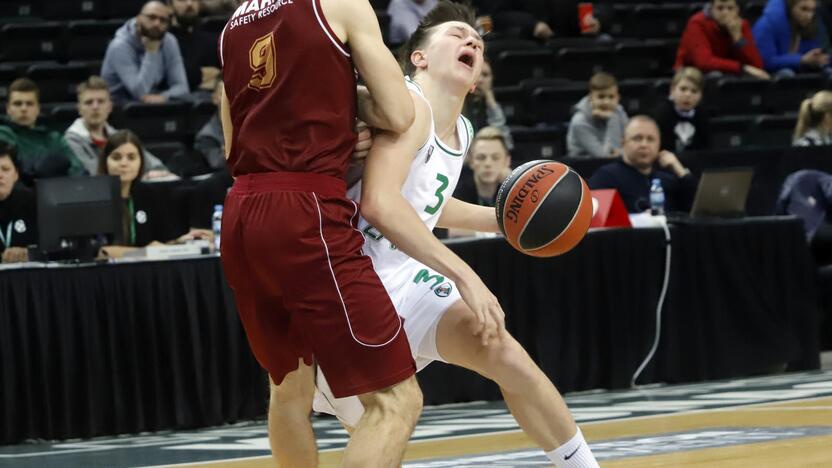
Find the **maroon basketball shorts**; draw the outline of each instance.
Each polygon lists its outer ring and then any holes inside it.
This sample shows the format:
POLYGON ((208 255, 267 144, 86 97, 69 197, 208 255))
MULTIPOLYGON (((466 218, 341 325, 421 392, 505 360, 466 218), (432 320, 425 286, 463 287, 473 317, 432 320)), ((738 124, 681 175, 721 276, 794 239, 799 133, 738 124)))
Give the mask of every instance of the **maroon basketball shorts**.
POLYGON ((221 237, 221 258, 226 277, 234 292, 239 313, 255 357, 278 385, 297 366, 300 357, 309 365, 315 360, 324 372, 336 397, 362 394, 399 383, 415 373, 415 367, 402 323, 369 258, 362 253, 363 236, 356 228, 359 207, 345 196, 344 182, 332 177, 306 173, 265 173, 240 176, 235 181, 224 206, 221 237))

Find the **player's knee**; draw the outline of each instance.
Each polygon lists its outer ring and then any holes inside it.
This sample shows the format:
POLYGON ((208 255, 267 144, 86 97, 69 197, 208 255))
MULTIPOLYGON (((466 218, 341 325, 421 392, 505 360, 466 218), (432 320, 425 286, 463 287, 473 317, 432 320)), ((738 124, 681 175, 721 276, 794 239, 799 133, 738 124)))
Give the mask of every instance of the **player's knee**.
POLYGON ((365 410, 370 417, 376 417, 384 420, 395 419, 411 425, 415 423, 422 409, 422 393, 414 376, 402 382, 383 390, 360 396, 361 400, 365 407, 365 410))
POLYGON ((499 342, 490 344, 493 348, 490 352, 491 359, 489 365, 490 370, 498 384, 502 387, 510 390, 515 387, 521 388, 528 385, 529 379, 533 378, 535 373, 535 365, 527 353, 517 341, 508 335, 506 338, 499 342))

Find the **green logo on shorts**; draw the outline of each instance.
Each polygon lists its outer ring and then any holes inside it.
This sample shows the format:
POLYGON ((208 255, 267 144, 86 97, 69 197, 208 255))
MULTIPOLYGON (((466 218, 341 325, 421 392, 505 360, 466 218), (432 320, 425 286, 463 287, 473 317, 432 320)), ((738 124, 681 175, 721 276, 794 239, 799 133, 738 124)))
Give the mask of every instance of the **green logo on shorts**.
POLYGON ((438 286, 434 289, 435 294, 439 297, 447 297, 451 294, 452 290, 452 287, 450 283, 446 282, 438 286))
POLYGON ((413 281, 414 283, 434 281, 434 284, 429 288, 432 290, 445 281, 444 276, 436 274, 432 276, 428 269, 423 269, 418 272, 413 281))

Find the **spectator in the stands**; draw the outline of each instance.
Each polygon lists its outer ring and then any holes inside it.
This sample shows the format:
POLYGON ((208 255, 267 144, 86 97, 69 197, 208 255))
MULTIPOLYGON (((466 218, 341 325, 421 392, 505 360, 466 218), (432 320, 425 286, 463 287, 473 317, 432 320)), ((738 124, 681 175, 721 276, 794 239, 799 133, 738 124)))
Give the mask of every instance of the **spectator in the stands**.
POLYGON ((793 146, 811 146, 832 145, 832 91, 825 90, 817 93, 811 98, 804 100, 801 104, 799 115, 794 134, 793 146))
POLYGON ((493 31, 502 35, 523 39, 533 39, 544 41, 554 38, 589 37, 599 36, 601 29, 601 22, 592 14, 587 14, 582 17, 579 13, 579 3, 592 3, 575 0, 492 0, 484 2, 487 6, 483 9, 483 13, 488 13, 493 24, 493 31))
POLYGON ((84 175, 86 170, 59 133, 37 125, 37 120, 40 114, 39 89, 33 81, 27 78, 20 78, 10 84, 6 111, 7 117, 0 118, 0 140, 8 142, 17 148, 18 172, 25 183, 31 184, 35 178, 84 175))
POLYGON ((182 55, 176 38, 168 31, 171 19, 171 12, 167 5, 159 1, 150 1, 145 4, 137 16, 128 20, 116 33, 114 39, 109 43, 102 66, 101 76, 108 84, 112 97, 116 102, 137 101, 148 103, 161 103, 188 95, 189 88, 182 55))
POLYGON ((589 95, 585 97, 577 104, 567 132, 567 141, 568 153, 569 157, 586 158, 607 158, 616 157, 621 154, 621 145, 625 127, 628 121, 627 113, 620 104, 620 97, 616 78, 609 74, 602 71, 592 76, 589 82, 589 95))
POLYGON ((753 34, 767 71, 782 76, 790 76, 801 70, 816 71, 829 68, 830 56, 819 47, 818 34, 826 29, 819 26, 816 15, 817 0, 769 0, 763 13, 753 27, 753 34))
POLYGON ((0 141, 0 255, 3 263, 23 262, 28 260, 27 246, 36 244, 38 240, 37 229, 36 202, 34 192, 17 183, 19 179, 18 163, 16 156, 16 147, 6 142, 0 141))
POLYGON ((506 117, 500 104, 496 99, 493 87, 493 75, 492 68, 488 61, 484 61, 479 79, 476 87, 473 93, 468 95, 464 105, 463 114, 470 119, 476 131, 487 126, 496 127, 503 133, 504 140, 506 145, 509 149, 513 149, 513 141, 509 127, 508 128, 506 117))
MULTIPOLYGON (((78 111, 80 115, 64 133, 64 137, 75 155, 84 166, 88 174, 93 175, 97 173, 101 151, 105 145, 108 137, 118 131, 107 123, 113 107, 107 84, 103 79, 97 76, 92 76, 77 86, 78 111)), ((162 177, 168 177, 172 175, 166 166, 156 157, 146 150, 144 156, 144 166, 147 170, 144 177, 148 179, 162 177)))
POLYGON ((387 12, 390 17, 389 34, 389 41, 393 44, 403 44, 417 28, 423 17, 436 6, 438 0, 390 0, 387 8, 387 12))
POLYGON ((164 200, 159 200, 159 194, 150 187, 154 184, 147 184, 140 181, 144 168, 143 147, 139 138, 130 130, 123 130, 110 135, 100 156, 98 174, 118 176, 121 181, 121 195, 123 202, 123 245, 105 247, 102 252, 105 256, 116 257, 121 256, 124 252, 153 243, 164 242, 172 239, 163 239, 165 226, 164 200))
POLYGON ((684 212, 689 210, 696 188, 696 180, 689 171, 672 152, 660 151, 660 136, 658 126, 652 118, 641 115, 632 118, 626 127, 622 157, 613 162, 600 167, 587 181, 590 189, 617 189, 630 213, 640 213, 650 209, 649 195, 652 178, 660 178, 665 194, 665 205, 667 212, 684 212))
POLYGON ((737 75, 746 74, 763 79, 770 79, 768 73, 763 70, 763 62, 756 45, 749 22, 740 16, 737 0, 712 0, 705 5, 704 9, 691 17, 682 36, 678 50, 674 68, 678 69, 687 66, 695 67, 707 74, 713 73, 737 75))
POLYGON ((709 148, 710 142, 709 120, 706 112, 698 108, 703 96, 704 80, 702 73, 697 68, 685 67, 678 70, 672 79, 669 99, 663 100, 653 112, 652 116, 659 125, 661 133, 661 149, 679 154, 687 150, 703 150, 709 148))
POLYGON ((212 96, 212 100, 218 107, 217 111, 205 125, 200 129, 195 138, 194 147, 195 154, 201 157, 203 165, 207 166, 212 171, 220 171, 225 169, 225 144, 223 131, 219 114, 219 108, 223 84, 221 77, 216 82, 212 96))
POLYGON ((218 39, 216 34, 210 33, 203 28, 200 15, 200 0, 167 0, 173 12, 171 20, 170 33, 176 37, 184 63, 185 69, 190 90, 195 94, 201 90, 206 98, 212 90, 215 82, 220 73, 218 57, 215 45, 218 39))
MULTIPOLYGON (((477 132, 468 152, 467 161, 472 172, 471 176, 462 176, 453 194, 453 198, 466 202, 483 206, 493 207, 500 184, 511 173, 511 156, 503 132, 497 127, 485 127, 477 132)), ((448 237, 474 236, 479 234, 471 231, 455 229, 449 229, 448 237)))

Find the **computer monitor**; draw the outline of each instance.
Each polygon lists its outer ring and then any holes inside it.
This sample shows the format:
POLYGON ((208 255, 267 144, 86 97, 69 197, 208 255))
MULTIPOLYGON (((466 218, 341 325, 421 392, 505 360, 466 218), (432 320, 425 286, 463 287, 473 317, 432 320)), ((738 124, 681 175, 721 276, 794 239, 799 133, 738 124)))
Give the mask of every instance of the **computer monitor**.
POLYGON ((120 194, 120 178, 112 176, 97 176, 93 177, 74 177, 41 179, 36 181, 37 202, 38 210, 39 251, 50 260, 80 259, 84 260, 93 259, 102 245, 117 244, 122 242, 122 202, 120 194))
POLYGON ((745 207, 753 176, 753 168, 740 167, 736 168, 713 169, 705 171, 701 176, 690 214, 693 217, 740 217, 745 215, 745 207))

